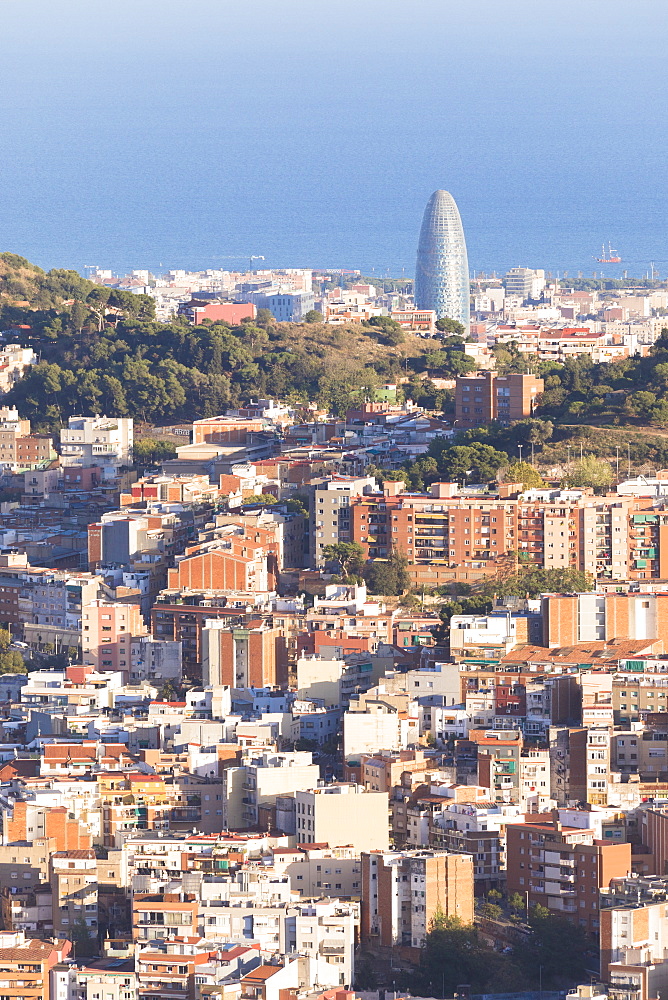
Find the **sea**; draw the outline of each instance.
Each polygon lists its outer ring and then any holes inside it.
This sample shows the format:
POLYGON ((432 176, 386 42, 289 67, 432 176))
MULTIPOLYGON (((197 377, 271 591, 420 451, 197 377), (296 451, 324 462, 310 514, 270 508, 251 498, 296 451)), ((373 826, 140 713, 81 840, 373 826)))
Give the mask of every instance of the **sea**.
POLYGON ((422 212, 432 191, 442 187, 454 194, 463 220, 472 274, 502 273, 511 266, 541 267, 558 276, 668 276, 668 71, 668 5, 652 0, 543 0, 339 0, 334 4, 302 0, 192 0, 190 4, 168 0, 3 0, 0 28, 0 249, 21 254, 43 267, 128 269, 305 267, 359 270, 370 276, 412 277, 422 212), (620 264, 600 264, 601 248, 616 250, 620 264))

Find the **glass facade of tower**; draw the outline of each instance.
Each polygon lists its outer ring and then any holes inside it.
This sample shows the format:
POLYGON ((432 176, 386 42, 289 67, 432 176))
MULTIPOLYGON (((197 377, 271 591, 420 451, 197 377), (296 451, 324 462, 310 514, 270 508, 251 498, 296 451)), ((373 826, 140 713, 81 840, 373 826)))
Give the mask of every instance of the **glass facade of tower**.
POLYGON ((466 244, 460 215, 456 204, 450 193, 440 190, 431 195, 424 214, 418 247, 415 284, 415 303, 417 308, 434 310, 438 318, 448 317, 463 323, 468 331, 470 318, 470 288, 466 244))

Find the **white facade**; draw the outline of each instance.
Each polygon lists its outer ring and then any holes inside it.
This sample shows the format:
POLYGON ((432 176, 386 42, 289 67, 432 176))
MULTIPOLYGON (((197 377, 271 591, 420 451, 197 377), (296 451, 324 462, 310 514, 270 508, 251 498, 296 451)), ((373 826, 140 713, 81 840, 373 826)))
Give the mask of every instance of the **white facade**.
POLYGON ((152 636, 131 638, 131 652, 130 683, 136 684, 146 680, 161 684, 168 680, 180 683, 182 676, 182 645, 180 641, 168 641, 156 639, 152 636))
POLYGON ((406 718, 396 711, 378 711, 352 712, 344 713, 344 756, 346 760, 366 754, 373 754, 381 750, 406 750, 412 741, 417 741, 419 724, 417 717, 413 719, 406 718))
POLYGON ((223 772, 223 827, 230 829, 246 829, 256 826, 258 822, 258 809, 261 805, 270 806, 275 804, 277 796, 289 795, 299 790, 317 787, 320 776, 319 765, 313 764, 311 752, 298 751, 278 754, 274 752, 250 753, 244 758, 242 766, 225 768, 223 772))
POLYGON ((132 463, 133 441, 133 418, 109 418, 105 416, 71 416, 68 422, 68 427, 61 430, 61 464, 65 466, 123 465, 132 463))
POLYGON ((17 344, 9 344, 0 349, 0 393, 8 393, 12 387, 23 375, 30 366, 36 364, 37 358, 32 348, 25 348, 17 344))

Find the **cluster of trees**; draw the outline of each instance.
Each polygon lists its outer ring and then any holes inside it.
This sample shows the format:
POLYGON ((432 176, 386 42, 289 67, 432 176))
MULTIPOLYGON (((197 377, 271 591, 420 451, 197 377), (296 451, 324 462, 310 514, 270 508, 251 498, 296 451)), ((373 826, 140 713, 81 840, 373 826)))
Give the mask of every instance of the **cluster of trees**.
POLYGON ((390 596, 400 596, 408 590, 411 582, 407 567, 408 563, 404 554, 395 549, 392 550, 387 560, 378 561, 366 560, 363 546, 356 542, 341 542, 325 546, 323 552, 326 560, 337 568, 344 582, 357 583, 365 583, 371 594, 390 596))
POLYGON ((494 597, 501 598, 510 596, 536 598, 543 593, 569 593, 590 591, 593 587, 593 580, 589 574, 575 569, 559 569, 519 568, 514 566, 511 555, 508 560, 508 572, 506 576, 487 580, 482 583, 475 593, 465 597, 465 585, 451 584, 452 589, 457 588, 458 592, 440 605, 439 614, 444 626, 441 632, 441 638, 447 634, 447 627, 453 615, 466 614, 483 614, 492 610, 494 597))
POLYGON ((668 330, 664 330, 646 357, 634 357, 604 364, 593 364, 589 357, 582 357, 560 365, 551 363, 539 366, 545 382, 545 389, 541 402, 541 411, 562 420, 609 417, 620 423, 630 423, 640 420, 662 426, 668 426, 668 401, 664 398, 668 380, 668 330))
MULTIPOLYGON (((231 327, 221 322, 193 328, 182 318, 168 324, 155 321, 153 299, 96 285, 70 270, 53 270, 46 273, 15 254, 0 254, 0 323, 24 330, 17 336, 40 350, 41 359, 12 390, 6 402, 19 408, 38 430, 53 431, 75 412, 102 412, 157 423, 212 415, 257 395, 280 397, 305 408, 312 399, 337 414, 373 395, 378 386, 409 374, 402 393, 426 408, 452 413, 454 395, 424 376, 452 377, 473 371, 476 365, 464 352, 464 328, 454 320, 438 320, 440 344, 409 336, 391 317, 373 317, 366 323, 343 328, 324 325, 320 313, 311 310, 303 324, 277 324, 266 310, 260 310, 256 320, 231 327)), ((505 428, 495 424, 458 433, 454 440, 435 441, 427 454, 399 471, 411 489, 422 489, 441 477, 468 483, 489 481, 512 462, 504 476, 540 486, 528 462, 517 463, 521 448, 532 448, 538 461, 564 461, 559 449, 575 434, 572 425, 603 419, 622 425, 647 422, 668 427, 668 331, 664 331, 648 355, 595 366, 587 356, 560 363, 532 363, 533 369, 545 379, 540 419, 530 418, 505 428)), ((612 480, 609 464, 598 464, 588 460, 570 469, 566 485, 590 485, 604 490, 612 480)), ((659 438, 633 444, 633 460, 668 465, 668 442, 659 438)), ((498 372, 527 370, 527 359, 512 342, 495 348, 498 372)), ((590 456, 609 458, 609 447, 602 438, 588 442, 590 456)), ((149 463, 166 456, 146 443, 141 459, 149 463)))
POLYGON ((496 951, 484 942, 474 926, 464 924, 458 919, 437 915, 432 924, 417 972, 411 976, 410 990, 422 996, 443 997, 452 996, 462 984, 468 984, 473 994, 508 992, 533 988, 558 989, 585 981, 587 952, 590 945, 584 931, 564 917, 553 915, 544 907, 534 907, 529 916, 530 935, 526 940, 518 942, 509 954, 496 951))
POLYGON ((18 650, 13 650, 9 649, 11 641, 11 635, 8 629, 0 628, 0 673, 15 674, 27 673, 28 668, 22 655, 18 650))
MULTIPOLYGON (((155 321, 153 299, 92 284, 73 271, 44 272, 14 255, 0 254, 0 320, 4 327, 28 328, 17 335, 40 349, 41 359, 15 386, 6 402, 17 407, 40 430, 54 430, 74 412, 105 412, 112 416, 130 415, 152 423, 212 415, 254 396, 274 396, 305 407, 313 400, 337 413, 373 395, 377 387, 408 372, 416 375, 429 369, 429 342, 407 335, 390 317, 376 317, 367 324, 341 328, 324 325, 320 314, 311 310, 304 324, 277 324, 266 310, 259 311, 256 321, 232 327, 219 322, 193 328, 181 317, 165 324, 155 321)), ((447 344, 444 354, 463 357, 460 337, 460 348, 447 344)))
POLYGON ((140 466, 144 467, 158 464, 163 461, 176 457, 176 450, 174 445, 169 441, 159 439, 151 437, 135 438, 133 449, 135 463, 140 466))

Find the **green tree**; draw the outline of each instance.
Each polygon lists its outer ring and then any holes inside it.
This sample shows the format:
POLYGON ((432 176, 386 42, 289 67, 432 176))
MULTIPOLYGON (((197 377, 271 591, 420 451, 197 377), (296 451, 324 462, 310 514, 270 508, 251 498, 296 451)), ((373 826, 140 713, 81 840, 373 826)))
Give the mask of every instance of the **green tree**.
POLYGON ((512 340, 502 345, 498 345, 492 348, 496 361, 496 369, 500 374, 526 372, 528 361, 526 355, 519 351, 516 341, 512 340))
POLYGON ((149 465, 153 465, 165 460, 176 457, 176 452, 175 447, 171 442, 150 437, 135 438, 133 448, 133 452, 135 464, 142 466, 149 465))
POLYGON ((589 574, 575 569, 547 569, 531 568, 510 575, 504 580, 489 580, 484 583, 477 599, 489 598, 495 594, 500 597, 507 596, 523 597, 527 594, 532 599, 543 593, 562 593, 589 592, 595 583, 589 574))
POLYGON ((364 548, 358 542, 339 542, 332 544, 326 545, 323 550, 323 554, 326 560, 337 563, 340 567, 341 571, 344 576, 360 576, 364 569, 365 560, 364 557, 364 548))
POLYGON ((84 325, 89 314, 85 306, 81 301, 75 300, 72 304, 70 310, 70 321, 74 330, 77 334, 81 333, 84 325))
POLYGON ((436 325, 437 330, 451 334, 463 338, 466 332, 464 325, 460 322, 448 317, 443 317, 437 320, 436 325))
POLYGON ((159 691, 158 698, 159 701, 170 702, 177 700, 177 691, 172 681, 167 680, 162 686, 159 691))
POLYGON ((564 983, 583 982, 586 978, 586 959, 590 943, 582 929, 566 917, 553 913, 546 908, 537 906, 531 909, 529 921, 532 931, 531 938, 524 944, 520 944, 515 948, 514 957, 523 973, 535 983, 538 970, 542 970, 541 980, 544 988, 561 987, 564 983))
POLYGON ((524 911, 526 901, 524 896, 518 892, 514 892, 509 896, 508 903, 511 909, 514 913, 518 914, 524 911))
POLYGON ((277 504, 279 502, 275 496, 271 494, 254 494, 244 498, 243 503, 244 506, 253 505, 263 505, 268 506, 277 504))
POLYGON ((323 323, 324 317, 322 313, 314 309, 306 312, 303 320, 307 323, 323 323))
POLYGON ((441 997, 452 996, 462 982, 470 985, 472 993, 483 993, 493 986, 495 991, 510 991, 518 988, 521 981, 509 957, 496 952, 481 941, 475 926, 463 924, 459 919, 436 914, 427 936, 426 943, 421 955, 420 967, 414 978, 416 982, 411 992, 418 992, 424 996, 441 997))
POLYGON ((364 574, 370 593, 388 596, 400 596, 410 587, 410 575, 408 571, 408 561, 404 553, 394 548, 387 561, 374 560, 366 564, 364 574))
POLYGON ((446 439, 437 438, 429 445, 429 454, 437 460, 439 473, 448 481, 477 482, 485 482, 494 478, 499 468, 508 462, 508 455, 486 444, 475 442, 468 445, 451 445, 446 439))
POLYGON ((538 418, 527 418, 520 421, 515 422, 510 429, 513 440, 518 443, 532 444, 536 446, 542 446, 553 437, 554 425, 552 421, 538 418))
POLYGON ((530 463, 522 461, 523 462, 515 462, 508 466, 504 475, 504 481, 511 483, 522 483, 525 489, 534 488, 541 488, 545 486, 545 482, 539 472, 530 463))
POLYGON ((382 330, 383 336, 383 342, 389 345, 395 346, 405 342, 405 335, 401 326, 397 321, 388 316, 373 316, 363 325, 382 330))
POLYGON ((21 653, 16 650, 11 650, 0 653, 0 673, 5 674, 22 674, 27 673, 27 669, 26 664, 21 653))
POLYGON ((569 487, 591 487, 597 490, 603 490, 610 486, 613 480, 613 471, 610 463, 593 455, 585 455, 582 459, 577 461, 572 469, 564 479, 563 484, 569 487))
POLYGON ((308 517, 309 513, 308 504, 309 504, 308 497, 303 495, 296 495, 285 500, 285 505, 288 512, 302 515, 304 517, 308 517))
POLYGON ((90 957, 98 953, 98 944, 86 922, 84 917, 80 916, 75 919, 74 925, 71 930, 71 937, 73 945, 73 951, 76 959, 86 957, 90 957))
POLYGON ((265 308, 259 308, 257 311, 255 321, 259 326, 265 326, 274 322, 274 317, 270 310, 265 308))
POLYGON ((657 397, 654 392, 643 390, 639 390, 630 395, 627 399, 625 404, 628 412, 635 416, 648 418, 653 408, 657 402, 657 397))

